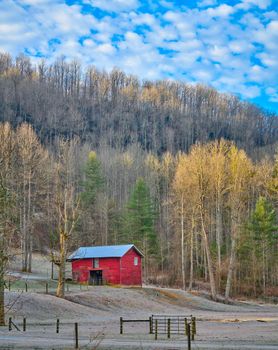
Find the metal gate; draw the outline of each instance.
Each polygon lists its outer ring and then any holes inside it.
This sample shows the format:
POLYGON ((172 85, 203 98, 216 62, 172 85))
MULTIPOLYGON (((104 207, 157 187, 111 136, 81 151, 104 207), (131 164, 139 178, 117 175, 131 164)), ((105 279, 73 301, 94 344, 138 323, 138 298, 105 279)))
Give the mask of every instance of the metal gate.
POLYGON ((189 316, 183 315, 152 315, 151 318, 152 321, 151 324, 152 333, 163 334, 169 334, 167 335, 174 334, 187 335, 187 324, 189 323, 193 325, 194 323, 195 325, 195 318, 190 315, 189 316))

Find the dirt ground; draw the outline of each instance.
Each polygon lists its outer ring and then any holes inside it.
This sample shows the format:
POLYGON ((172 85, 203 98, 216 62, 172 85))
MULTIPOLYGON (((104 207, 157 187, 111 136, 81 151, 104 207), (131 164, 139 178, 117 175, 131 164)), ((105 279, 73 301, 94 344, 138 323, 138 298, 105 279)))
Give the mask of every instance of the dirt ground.
MULTIPOLYGON (((278 350, 278 305, 265 305, 248 302, 237 302, 232 305, 217 303, 207 299, 181 290, 161 288, 118 288, 105 286, 87 287, 80 291, 77 286, 66 293, 66 300, 59 299, 52 295, 46 294, 41 291, 27 293, 19 290, 6 291, 5 296, 8 313, 6 317, 11 317, 20 330, 14 328, 10 332, 7 327, 0 327, 0 349, 74 349, 74 323, 78 321, 79 333, 79 348, 84 349, 179 349, 187 349, 187 340, 185 336, 173 334, 169 340, 165 335, 158 335, 158 340, 154 340, 154 335, 148 334, 149 323, 130 323, 124 324, 124 335, 119 334, 120 326, 119 319, 146 319, 153 314, 190 316, 191 314, 197 318, 197 333, 196 338, 192 345, 192 349, 238 349, 249 350, 253 349, 272 350, 278 350), (24 316, 27 320, 26 332, 22 332, 22 322, 24 316), (56 333, 56 318, 60 318, 60 334, 56 333)), ((39 270, 29 278, 33 281, 36 275, 40 283, 44 275, 39 270)), ((28 276, 24 275, 24 281, 28 281, 28 276)))

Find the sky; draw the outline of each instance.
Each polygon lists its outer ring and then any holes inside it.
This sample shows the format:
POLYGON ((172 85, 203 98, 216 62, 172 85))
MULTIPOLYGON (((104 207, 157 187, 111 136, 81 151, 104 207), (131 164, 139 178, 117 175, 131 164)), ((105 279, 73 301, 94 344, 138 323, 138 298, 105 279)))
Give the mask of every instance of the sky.
POLYGON ((257 104, 270 111, 278 113, 278 0, 156 0, 0 0, 0 51, 9 52, 14 56, 24 52, 35 63, 45 57, 50 63, 63 55, 68 59, 77 59, 85 65, 94 65, 100 69, 110 70, 117 67, 130 74, 149 80, 164 79, 179 80, 193 84, 200 83, 212 86, 219 91, 236 95, 243 99, 257 104))

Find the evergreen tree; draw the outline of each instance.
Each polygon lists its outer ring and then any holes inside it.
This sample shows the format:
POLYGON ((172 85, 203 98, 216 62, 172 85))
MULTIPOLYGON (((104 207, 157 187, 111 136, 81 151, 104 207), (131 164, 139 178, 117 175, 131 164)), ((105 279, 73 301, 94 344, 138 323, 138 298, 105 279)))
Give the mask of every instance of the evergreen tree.
POLYGON ((151 260, 157 256, 157 237, 154 226, 156 215, 153 202, 151 198, 149 189, 143 179, 139 178, 136 182, 134 189, 128 201, 124 215, 124 230, 123 241, 126 243, 133 243, 143 252, 145 263, 145 277, 147 277, 149 265, 151 260))
POLYGON ((266 198, 260 196, 257 201, 255 209, 252 215, 249 223, 248 228, 252 234, 253 242, 254 240, 255 251, 257 258, 262 264, 263 279, 263 283, 264 295, 267 281, 268 255, 267 253, 272 249, 278 237, 277 232, 278 228, 277 223, 276 213, 271 204, 267 202, 266 198))
POLYGON ((278 229, 278 227, 276 224, 277 220, 275 211, 270 203, 264 197, 260 197, 257 201, 255 209, 251 217, 250 222, 248 226, 253 235, 254 240, 258 243, 259 250, 262 243, 266 247, 271 246, 278 237, 276 233, 278 229))
POLYGON ((103 237, 99 237, 100 233, 99 224, 101 213, 100 213, 102 206, 99 202, 98 204, 99 195, 104 185, 104 180, 101 169, 101 164, 97 157, 96 153, 92 151, 88 154, 88 159, 84 171, 85 178, 82 184, 81 202, 82 214, 80 219, 79 230, 79 240, 83 244, 98 244, 103 242, 103 237))
POLYGON ((95 152, 91 151, 88 156, 88 160, 85 167, 85 181, 83 182, 83 186, 84 190, 82 194, 82 198, 83 204, 86 207, 92 206, 95 202, 98 191, 103 187, 104 181, 101 170, 101 164, 99 160, 98 160, 95 152))

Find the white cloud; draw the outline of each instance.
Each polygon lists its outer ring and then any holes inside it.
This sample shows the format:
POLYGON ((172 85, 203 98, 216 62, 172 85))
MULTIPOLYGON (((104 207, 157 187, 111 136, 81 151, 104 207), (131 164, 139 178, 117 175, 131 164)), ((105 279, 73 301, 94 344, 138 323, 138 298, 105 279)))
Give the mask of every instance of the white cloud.
POLYGON ((99 53, 110 55, 115 54, 116 50, 115 49, 111 44, 107 43, 99 45, 98 45, 96 49, 96 51, 101 52, 99 53))
POLYGON ((241 4, 240 2, 236 7, 239 9, 247 10, 254 6, 256 6, 260 8, 261 9, 266 9, 271 5, 272 1, 273 0, 241 0, 241 4))
POLYGON ((202 69, 203 70, 197 70, 197 71, 193 73, 193 77, 198 81, 204 83, 210 83, 212 81, 213 77, 213 73, 211 71, 202 69))
POLYGON ((249 42, 245 40, 240 40, 234 40, 229 42, 227 46, 232 54, 243 54, 247 52, 254 51, 254 45, 253 45, 249 42))
MULTIPOLYGON (((48 0, 18 0, 19 5, 20 4, 27 5, 36 5, 49 4, 48 0)), ((58 1, 56 0, 56 1, 54 0, 56 2, 58 1)))
MULTIPOLYGON (((260 58, 261 62, 267 67, 272 68, 278 68, 278 63, 277 56, 273 56, 268 54, 269 53, 264 52, 256 55, 258 56, 256 57, 260 58)), ((276 74, 277 76, 277 72, 276 70, 276 74)))
POLYGON ((0 0, 0 50, 10 51, 14 55, 27 49, 35 62, 37 53, 53 60, 63 54, 69 59, 77 58, 86 64, 94 64, 99 68, 109 70, 116 66, 143 79, 155 79, 173 77, 179 79, 186 77, 187 81, 208 83, 222 91, 239 94, 246 98, 254 98, 264 91, 274 101, 277 92, 268 89, 276 85, 278 77, 278 64, 277 60, 278 44, 278 17, 276 12, 267 8, 271 1, 263 0, 238 0, 237 5, 232 6, 216 0, 200 0, 195 8, 173 6, 174 2, 160 0, 159 5, 164 4, 166 12, 160 12, 156 3, 156 11, 140 11, 140 0, 87 0, 83 2, 108 12, 103 17, 97 18, 88 12, 84 13, 81 5, 67 5, 64 0, 51 0, 51 11, 48 0, 0 0), (245 9, 255 8, 255 11, 245 9))
POLYGON ((220 61, 225 60, 229 54, 229 52, 228 47, 220 47, 216 45, 207 51, 209 52, 209 53, 213 60, 220 61))
POLYGON ((133 13, 133 17, 134 16, 132 20, 133 24, 138 25, 147 25, 152 26, 156 24, 156 19, 154 15, 148 14, 142 14, 136 15, 138 14, 133 13))
POLYGON ((213 6, 217 5, 218 1, 219 0, 202 0, 198 2, 197 5, 199 7, 206 7, 213 6))
POLYGON ((94 7, 100 8, 102 10, 109 12, 114 12, 129 11, 133 9, 135 9, 139 6, 139 2, 136 0, 87 0, 86 2, 90 4, 94 7))
POLYGON ((235 12, 235 11, 234 7, 224 4, 214 8, 210 8, 206 10, 208 15, 212 17, 225 17, 230 15, 235 12))
POLYGON ((173 8, 175 7, 174 3, 172 1, 160 0, 160 5, 163 6, 163 7, 168 9, 173 8))
POLYGON ((266 93, 270 96, 269 99, 270 102, 278 103, 278 92, 277 88, 269 87, 271 88, 268 88, 266 89, 266 93))

